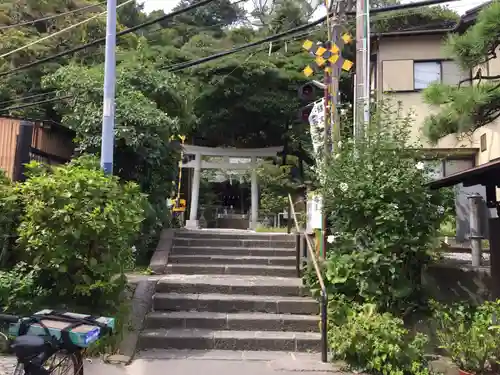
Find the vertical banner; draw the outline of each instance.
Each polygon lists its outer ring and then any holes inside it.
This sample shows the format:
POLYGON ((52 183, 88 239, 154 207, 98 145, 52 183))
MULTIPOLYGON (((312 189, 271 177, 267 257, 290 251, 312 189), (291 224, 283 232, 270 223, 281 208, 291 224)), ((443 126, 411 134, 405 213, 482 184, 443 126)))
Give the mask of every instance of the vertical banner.
POLYGON ((322 229, 322 197, 318 193, 312 192, 308 194, 307 205, 307 223, 306 227, 309 234, 313 233, 315 229, 322 229))
POLYGON ((325 122, 325 107, 322 99, 315 103, 311 111, 308 119, 310 126, 310 131, 312 142, 313 148, 316 155, 319 155, 322 149, 324 135, 323 134, 325 122))

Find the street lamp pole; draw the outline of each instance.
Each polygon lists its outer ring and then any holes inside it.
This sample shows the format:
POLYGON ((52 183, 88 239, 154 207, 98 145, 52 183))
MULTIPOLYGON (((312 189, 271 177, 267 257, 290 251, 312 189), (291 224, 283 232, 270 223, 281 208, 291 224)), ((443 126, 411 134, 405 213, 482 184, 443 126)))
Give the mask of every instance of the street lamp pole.
POLYGON ((111 175, 113 171, 114 130, 115 114, 115 96, 116 74, 116 57, 115 53, 116 45, 116 26, 117 22, 116 7, 116 0, 107 0, 107 11, 106 34, 104 80, 103 116, 102 130, 101 153, 101 167, 105 173, 111 175))

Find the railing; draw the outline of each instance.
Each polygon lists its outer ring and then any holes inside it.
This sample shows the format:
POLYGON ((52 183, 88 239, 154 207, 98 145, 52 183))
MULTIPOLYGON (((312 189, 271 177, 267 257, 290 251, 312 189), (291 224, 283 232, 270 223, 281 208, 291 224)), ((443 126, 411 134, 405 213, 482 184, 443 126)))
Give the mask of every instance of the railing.
MULTIPOLYGON (((328 328, 327 324, 328 298, 327 292, 318 262, 315 255, 314 247, 308 235, 304 231, 303 236, 304 236, 309 257, 312 261, 321 290, 321 358, 322 362, 328 362, 327 330, 328 328)), ((291 195, 289 195, 290 210, 296 229, 298 237, 301 233, 301 232, 294 205, 291 195)), ((297 247, 297 272, 300 273, 300 244, 297 247)))
POLYGON ((48 153, 36 148, 32 147, 30 147, 29 154, 30 156, 30 160, 34 160, 39 162, 42 163, 50 165, 59 164, 63 164, 69 162, 69 159, 53 154, 48 153))

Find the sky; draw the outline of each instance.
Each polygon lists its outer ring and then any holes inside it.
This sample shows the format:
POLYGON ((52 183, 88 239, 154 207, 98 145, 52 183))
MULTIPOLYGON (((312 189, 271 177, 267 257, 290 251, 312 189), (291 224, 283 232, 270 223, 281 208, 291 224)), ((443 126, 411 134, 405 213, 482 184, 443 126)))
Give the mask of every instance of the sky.
MULTIPOLYGON (((155 10, 162 9, 166 12, 171 11, 179 1, 177 0, 141 0, 144 4, 144 10, 148 13, 155 10)), ((452 9, 456 10, 459 14, 463 14, 466 11, 483 3, 487 0, 458 0, 447 4, 452 9)), ((324 16, 324 8, 317 16, 316 13, 314 18, 324 16)), ((402 3, 414 2, 414 0, 403 0, 402 3)), ((247 4, 251 5, 253 1, 248 1, 247 4)))

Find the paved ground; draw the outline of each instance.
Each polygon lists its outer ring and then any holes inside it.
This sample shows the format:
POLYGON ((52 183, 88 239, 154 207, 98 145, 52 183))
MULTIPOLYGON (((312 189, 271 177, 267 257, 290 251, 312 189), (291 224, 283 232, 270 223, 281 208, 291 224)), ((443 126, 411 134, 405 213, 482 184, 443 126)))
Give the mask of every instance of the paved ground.
MULTIPOLYGON (((200 371, 205 375, 257 375, 295 375, 299 372, 317 375, 348 375, 331 364, 322 364, 319 360, 319 354, 272 352, 242 352, 220 351, 171 350, 167 351, 154 351, 140 352, 129 366, 106 364, 99 359, 85 362, 85 375, 163 375, 167 374, 200 375, 200 371)), ((11 375, 15 364, 13 357, 0 357, 0 375, 11 375)))

